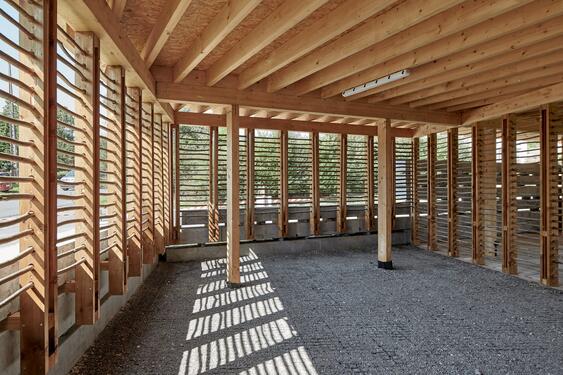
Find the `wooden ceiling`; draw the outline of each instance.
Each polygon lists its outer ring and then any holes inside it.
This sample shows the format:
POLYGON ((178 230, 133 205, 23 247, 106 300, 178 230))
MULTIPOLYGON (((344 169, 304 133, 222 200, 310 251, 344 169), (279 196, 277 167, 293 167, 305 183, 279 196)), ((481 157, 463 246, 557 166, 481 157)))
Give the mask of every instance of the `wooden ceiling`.
POLYGON ((474 119, 485 108, 516 100, 535 91, 563 82, 563 0, 266 0, 108 0, 108 6, 156 81, 156 98, 198 113, 221 104, 241 104, 252 116, 363 124, 376 125, 378 118, 392 118, 397 127, 417 127, 428 123, 457 124, 468 118, 474 119), (403 69, 411 71, 408 77, 347 98, 340 94, 345 90, 403 69))

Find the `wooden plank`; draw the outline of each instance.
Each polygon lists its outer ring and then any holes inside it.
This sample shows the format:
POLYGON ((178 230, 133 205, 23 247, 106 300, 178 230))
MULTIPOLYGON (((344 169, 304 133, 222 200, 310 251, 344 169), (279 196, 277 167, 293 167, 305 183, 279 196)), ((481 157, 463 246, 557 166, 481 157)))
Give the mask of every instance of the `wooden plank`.
POLYGON ((540 137, 541 161, 540 182, 541 186, 540 203, 541 219, 540 262, 540 279, 542 284, 550 286, 559 286, 558 263, 559 258, 557 218, 558 210, 557 200, 554 199, 558 192, 557 169, 557 155, 558 151, 557 138, 557 133, 552 122, 557 114, 555 112, 554 106, 547 105, 541 108, 541 126, 540 137))
POLYGON ((215 242, 220 241, 219 214, 219 210, 218 177, 218 163, 219 155, 218 132, 218 127, 210 127, 209 152, 209 161, 210 165, 209 172, 209 191, 208 214, 208 238, 209 242, 215 242))
POLYGON ((364 117, 376 120, 383 118, 389 118, 397 120, 455 125, 460 125, 460 115, 453 113, 439 112, 420 109, 413 109, 403 106, 390 106, 385 104, 373 105, 365 103, 356 103, 333 99, 325 100, 311 96, 299 97, 290 95, 272 94, 257 90, 241 91, 234 88, 227 88, 209 87, 190 84, 177 84, 162 81, 157 83, 157 95, 159 100, 166 102, 193 102, 209 104, 217 104, 234 103, 242 106, 267 110, 277 111, 281 110, 294 111, 319 115, 364 117))
POLYGON ((158 55, 188 8, 192 0, 168 0, 164 5, 145 43, 141 52, 141 56, 148 67, 152 66, 158 55))
POLYGON ((287 237, 288 233, 288 202, 289 198, 288 193, 288 133, 285 129, 279 132, 280 136, 280 207, 278 223, 280 237, 287 237))
POLYGON ((315 131, 311 133, 312 142, 312 146, 311 150, 312 154, 312 179, 311 190, 312 202, 310 220, 310 234, 315 235, 320 235, 320 189, 319 191, 320 184, 319 161, 319 133, 315 131))
POLYGON ((112 89, 103 94, 109 99, 101 99, 109 109, 104 115, 113 121, 104 121, 108 131, 103 130, 108 138, 112 138, 116 142, 106 142, 107 151, 105 156, 107 167, 107 181, 112 183, 106 185, 107 192, 113 194, 108 197, 108 203, 114 203, 113 207, 105 209, 107 215, 115 215, 113 219, 107 219, 109 223, 114 222, 115 241, 108 242, 105 246, 113 244, 108 252, 109 271, 108 276, 110 295, 121 295, 125 293, 127 280, 126 269, 127 262, 126 249, 127 245, 126 240, 126 208, 125 159, 126 155, 125 124, 125 72, 121 66, 109 66, 104 70, 110 82, 106 82, 112 89))
POLYGON ((132 217, 131 224, 127 222, 127 236, 128 274, 129 277, 138 277, 142 276, 143 249, 142 248, 142 180, 143 157, 142 148, 142 90, 138 88, 130 88, 128 95, 132 98, 131 103, 134 107, 131 123, 126 124, 129 128, 127 132, 127 140, 130 148, 129 155, 137 157, 130 161, 130 167, 128 168, 130 176, 126 179, 127 183, 132 191, 132 217))
POLYGON ((481 209, 481 203, 480 205, 481 196, 479 187, 480 183, 479 173, 481 142, 479 128, 475 124, 472 128, 472 158, 471 162, 472 170, 472 262, 475 264, 484 265, 484 251, 481 240, 483 227, 480 213, 481 209))
POLYGON ((558 83, 553 85, 540 89, 512 98, 500 101, 494 104, 470 111, 463 114, 463 125, 472 124, 476 122, 491 119, 509 113, 528 110, 549 103, 563 100, 563 83, 558 83))
POLYGON ((207 27, 196 39, 187 50, 186 54, 176 63, 173 69, 173 79, 175 83, 180 82, 210 53, 238 24, 260 4, 261 0, 233 0, 228 2, 207 27))
POLYGON ((367 172, 366 170, 367 178, 366 183, 368 188, 366 189, 368 197, 366 210, 365 215, 365 226, 368 231, 373 231, 375 222, 374 213, 375 207, 374 198, 375 194, 374 167, 374 136, 367 136, 367 164, 366 162, 367 172))
POLYGON ((240 180, 239 167, 239 109, 238 105, 233 105, 227 108, 226 118, 227 132, 227 283, 231 286, 235 287, 241 284, 240 273, 240 214, 239 199, 240 189, 239 184, 240 180))
MULTIPOLYGON (((421 53, 422 59, 406 60, 414 52, 433 45, 434 56, 439 56, 443 54, 437 46, 441 45, 443 51, 450 47, 448 43, 440 43, 443 39, 458 33, 464 32, 472 27, 510 10, 522 5, 529 1, 498 0, 493 3, 486 0, 469 2, 462 2, 411 27, 400 28, 397 33, 382 40, 374 40, 373 44, 359 52, 343 59, 303 79, 294 85, 297 93, 301 95, 338 81, 335 86, 326 91, 323 89, 323 97, 330 90, 331 96, 374 79, 385 76, 396 71, 421 65, 431 61, 427 53, 421 53), (376 66, 380 72, 365 73, 376 66), (390 62, 391 66, 382 71, 382 65, 390 62), (400 58, 404 64, 399 68, 395 69, 400 58)), ((398 6, 397 13, 390 12, 389 17, 394 13, 398 23, 402 22, 400 14, 414 14, 412 10, 402 9, 398 6)), ((370 93, 354 95, 354 98, 366 96, 370 93)), ((470 42, 476 43, 478 38, 472 38, 470 42)), ((457 48, 464 43, 455 43, 457 48)), ((402 8, 408 8, 409 4, 405 4, 402 8)))
POLYGON ((417 246, 419 245, 418 236, 419 225, 420 205, 418 187, 418 165, 420 157, 419 156, 419 143, 420 141, 418 137, 413 138, 412 147, 412 191, 413 203, 410 216, 411 226, 411 244, 417 246))
POLYGON ((93 33, 77 33, 75 38, 77 43, 90 55, 77 54, 76 59, 85 66, 89 74, 85 79, 77 75, 76 85, 84 91, 82 101, 76 101, 77 112, 81 115, 83 132, 75 135, 75 141, 83 144, 74 150, 78 153, 84 155, 84 163, 87 167, 83 170, 76 169, 75 177, 77 181, 85 181, 81 188, 82 198, 77 201, 78 206, 85 207, 78 215, 85 220, 76 226, 76 232, 85 234, 74 243, 80 250, 75 253, 75 260, 79 263, 82 259, 86 260, 75 268, 76 291, 75 296, 75 321, 77 325, 92 324, 99 318, 99 275, 100 271, 99 258, 100 245, 99 206, 100 186, 99 181, 100 151, 99 105, 99 74, 100 68, 99 41, 93 33))
MULTIPOLYGON (((295 82, 358 52, 386 39, 462 2, 464 0, 413 0, 397 4, 392 10, 382 13, 377 16, 367 20, 363 25, 341 36, 334 41, 314 51, 287 67, 273 74, 268 80, 268 92, 274 92, 286 87, 295 82)), ((377 2, 383 6, 388 4, 377 2)))
POLYGON ((513 120, 508 116, 504 116, 502 120, 502 222, 502 268, 503 272, 511 274, 517 274, 517 249, 515 245, 516 215, 516 190, 517 186, 516 167, 516 126, 513 120))
MULTIPOLYGON (((35 213, 33 217, 17 226, 20 231, 32 229, 34 234, 20 238, 19 245, 20 253, 31 247, 35 250, 19 261, 20 270, 32 264, 34 272, 28 272, 19 277, 21 287, 33 282, 33 287, 26 290, 19 296, 19 329, 20 371, 22 375, 41 374, 47 373, 50 363, 50 357, 55 353, 58 343, 57 324, 53 318, 51 325, 49 318, 57 313, 57 258, 56 251, 57 229, 57 195, 56 162, 57 158, 56 119, 56 33, 57 7, 56 2, 43 0, 38 8, 29 3, 21 3, 22 8, 36 19, 42 26, 37 27, 22 16, 19 23, 27 30, 31 30, 36 37, 36 41, 21 37, 21 44, 24 48, 37 51, 37 59, 32 59, 23 54, 18 55, 18 60, 35 71, 40 76, 36 77, 21 70, 17 77, 22 83, 38 89, 37 108, 40 116, 22 106, 18 109, 21 120, 33 123, 34 127, 19 126, 19 139, 33 141, 34 147, 31 149, 20 147, 20 155, 33 159, 33 163, 19 163, 19 176, 33 176, 33 181, 19 183, 19 192, 33 195, 34 199, 21 200, 19 204, 19 214, 35 213)), ((34 100, 26 90, 20 90, 17 97, 32 104, 34 100)))
POLYGON ((428 236, 427 245, 429 250, 436 251, 437 249, 437 239, 436 202, 436 173, 437 145, 437 137, 436 133, 428 135, 427 172, 428 170, 427 177, 428 180, 427 185, 428 209, 428 236))
POLYGON ((207 74, 207 85, 212 86, 241 65, 257 53, 291 28, 304 19, 318 8, 326 3, 329 0, 313 0, 305 2, 301 0, 286 0, 284 3, 274 10, 251 31, 245 38, 240 41, 208 69, 207 74))
POLYGON ((388 4, 384 2, 378 2, 370 0, 348 0, 340 5, 328 14, 308 27, 269 54, 267 58, 263 59, 244 71, 239 76, 239 89, 245 89, 287 65, 303 56, 361 22, 365 20, 384 9, 388 4))
POLYGON ((450 129, 447 134, 448 138, 447 173, 447 201, 448 205, 447 209, 448 213, 448 255, 455 257, 459 256, 457 222, 457 200, 458 202, 457 185, 458 155, 458 129, 450 129))
POLYGON ((391 167, 393 158, 392 152, 391 121, 386 119, 386 122, 378 125, 378 222, 378 268, 393 269, 392 260, 392 174, 393 172, 391 167))
POLYGON ((255 198, 254 193, 255 169, 255 156, 254 152, 255 148, 255 133, 254 129, 245 128, 246 140, 246 192, 245 223, 245 229, 246 239, 250 240, 254 239, 255 208, 254 203, 255 198))
POLYGON ((347 204, 347 134, 340 134, 340 142, 339 165, 339 195, 337 211, 337 220, 336 224, 338 233, 344 233, 346 230, 347 204))

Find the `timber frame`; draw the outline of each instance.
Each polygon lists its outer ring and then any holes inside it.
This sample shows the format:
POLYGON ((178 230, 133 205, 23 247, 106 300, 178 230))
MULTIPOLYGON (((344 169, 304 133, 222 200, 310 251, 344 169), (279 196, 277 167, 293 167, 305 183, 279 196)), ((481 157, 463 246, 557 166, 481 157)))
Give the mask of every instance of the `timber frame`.
POLYGON ((18 331, 21 374, 46 374, 56 366, 62 340, 81 326, 92 326, 105 321, 102 305, 115 296, 129 296, 133 279, 146 277, 171 245, 181 244, 199 225, 205 233, 204 243, 226 241, 226 281, 231 288, 241 286, 240 236, 249 241, 262 239, 261 228, 269 227, 268 238, 280 238, 377 233, 377 258, 380 269, 393 270, 393 235, 405 232, 413 245, 557 287, 562 266, 563 221, 563 0, 413 0, 384 2, 369 0, 276 0, 218 1, 163 0, 163 6, 150 6, 146 0, 4 0, 0 25, 17 37, 2 33, 0 58, 11 71, 0 73, 1 122, 13 132, 0 135, 0 141, 10 146, 0 157, 5 166, 0 181, 12 190, 0 193, 0 202, 16 201, 18 211, 0 223, 15 232, 0 237, 0 245, 16 250, 0 264, 0 331, 18 331), (200 158, 206 164, 204 185, 195 186, 206 202, 189 212, 185 191, 192 182, 190 161, 200 158), (259 138, 267 133, 272 147, 271 186, 260 185, 259 138), (405 78, 344 94, 348 90, 406 69, 405 78), (189 128, 204 129, 197 140, 189 139, 189 128), (193 224, 196 210, 204 211, 205 222, 193 224), (305 150, 302 161, 291 155, 296 147, 305 150), (352 169, 360 178, 356 186, 348 174, 352 169), (276 212, 263 213, 263 200, 276 212), (292 192, 292 184, 301 184, 299 194, 292 192), (333 185, 323 190, 328 175, 333 185), (204 6, 207 17, 197 18, 204 6))

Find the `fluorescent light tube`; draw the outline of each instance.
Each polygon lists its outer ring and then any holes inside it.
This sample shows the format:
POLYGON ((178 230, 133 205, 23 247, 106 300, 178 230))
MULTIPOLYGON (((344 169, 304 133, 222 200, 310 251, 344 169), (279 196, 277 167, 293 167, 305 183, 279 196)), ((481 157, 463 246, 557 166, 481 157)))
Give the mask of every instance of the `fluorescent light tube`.
POLYGON ((384 77, 379 78, 347 90, 342 93, 342 97, 347 97, 361 93, 388 83, 402 79, 409 76, 411 72, 407 69, 406 69, 396 72, 384 77))

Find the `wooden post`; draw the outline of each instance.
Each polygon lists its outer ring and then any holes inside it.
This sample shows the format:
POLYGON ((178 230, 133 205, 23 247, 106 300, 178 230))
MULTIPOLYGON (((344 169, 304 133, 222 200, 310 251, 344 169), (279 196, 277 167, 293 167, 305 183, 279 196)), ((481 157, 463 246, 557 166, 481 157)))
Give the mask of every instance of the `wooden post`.
MULTIPOLYGON (((163 123, 162 136, 162 148, 163 154, 162 158, 163 164, 163 192, 162 196, 163 208, 162 206, 163 214, 164 246, 169 245, 172 237, 171 233, 172 213, 172 208, 173 200, 171 182, 172 178, 171 165, 171 124, 167 122, 163 123)), ((163 247, 163 252, 166 250, 163 247)))
POLYGON ((378 125, 378 268, 392 269, 392 190, 392 179, 393 175, 392 166, 392 151, 391 122, 388 118, 384 123, 378 125))
POLYGON ((106 95, 108 99, 105 104, 106 108, 110 107, 113 111, 108 110, 106 123, 107 137, 107 181, 107 191, 112 195, 107 197, 109 202, 106 215, 115 217, 115 235, 114 240, 108 240, 108 264, 109 294, 114 295, 122 295, 126 290, 126 267, 127 263, 126 254, 126 211, 125 204, 126 200, 125 167, 126 148, 125 135, 125 70, 119 66, 108 66, 105 71, 108 78, 107 85, 115 89, 114 93, 109 88, 106 95))
POLYGON ((502 271, 511 274, 517 274, 517 250, 515 244, 516 212, 516 182, 515 166, 516 160, 516 134, 515 125, 508 115, 502 118, 502 224, 502 271))
POLYGON ((246 239, 254 239, 254 223, 255 219, 254 194, 254 186, 255 174, 254 170, 255 166, 254 157, 255 134, 254 129, 245 128, 246 140, 246 192, 245 223, 245 229, 246 239))
POLYGON ((413 138, 412 147, 412 192, 413 202, 411 212, 411 244, 416 246, 419 245, 418 237, 419 215, 420 211, 420 207, 418 187, 418 176, 419 148, 419 138, 413 138))
POLYGON ((427 170, 427 175, 428 181, 427 186, 428 208, 428 241, 427 245, 429 250, 436 251, 437 247, 436 206, 436 170, 437 148, 436 150, 437 142, 437 134, 433 133, 428 136, 427 170))
POLYGON ((280 237, 287 237, 288 233, 288 162, 288 130, 280 130, 280 209, 278 223, 280 237))
POLYGON ((482 147, 481 133, 477 124, 472 127, 472 241, 472 260, 474 264, 484 265, 484 249, 482 239, 481 200, 480 181, 481 180, 479 170, 480 170, 481 158, 480 152, 482 147))
POLYGON ((56 131, 57 127, 56 76, 56 54, 57 11, 56 2, 44 0, 40 8, 24 2, 20 5, 43 26, 38 28, 22 17, 21 22, 26 29, 31 30, 37 39, 33 41, 22 36, 21 40, 26 49, 35 50, 37 58, 33 59, 23 53, 18 56, 20 61, 37 73, 39 78, 21 70, 18 79, 27 86, 36 89, 39 96, 35 101, 26 90, 20 90, 18 97, 28 103, 32 103, 40 115, 36 114, 24 106, 19 109, 19 119, 33 126, 19 126, 19 140, 33 141, 33 147, 20 148, 21 155, 31 159, 33 163, 19 163, 19 177, 30 178, 19 183, 19 194, 30 194, 34 199, 21 199, 19 209, 21 214, 34 213, 29 219, 19 225, 19 231, 32 230, 33 234, 22 237, 19 242, 21 253, 32 247, 32 252, 22 258, 19 263, 20 270, 32 264, 34 271, 24 273, 19 279, 20 286, 28 288, 19 296, 20 320, 20 371, 22 375, 41 374, 47 373, 50 363, 49 359, 54 357, 58 340, 56 319, 57 305, 57 254, 56 250, 57 230, 57 144, 56 131))
POLYGON ((396 138, 392 136, 392 187, 391 191, 392 197, 392 228, 396 227, 395 226, 396 220, 396 206, 395 208, 396 202, 396 166, 396 138))
POLYGON ((219 218, 218 193, 218 158, 219 160, 218 152, 219 148, 218 139, 218 127, 210 127, 209 152, 209 192, 208 215, 208 238, 209 242, 216 242, 220 240, 219 218))
POLYGON ((557 178, 558 174, 557 169, 557 134, 551 126, 552 117, 555 117, 554 106, 548 105, 541 108, 541 127, 540 134, 541 162, 540 181, 541 189, 540 198, 541 204, 540 208, 541 216, 541 235, 540 250, 541 260, 540 277, 542 284, 552 286, 559 286, 558 263, 558 221, 557 217, 558 183, 557 178))
POLYGON ((337 211, 337 232, 342 233, 346 231, 347 203, 347 138, 347 134, 340 134, 340 159, 339 182, 339 199, 337 211))
POLYGON ((142 180, 141 176, 143 164, 142 141, 141 131, 142 127, 142 90, 138 88, 130 88, 128 97, 130 98, 129 119, 127 123, 127 148, 129 167, 127 173, 127 187, 130 191, 127 212, 130 217, 127 221, 127 251, 129 263, 128 266, 128 276, 142 276, 142 270, 143 255, 142 242, 142 180))
POLYGON ((312 177, 311 190, 312 202, 310 220, 310 234, 315 235, 315 236, 320 234, 320 191, 319 189, 320 185, 319 162, 319 133, 315 131, 311 133, 312 143, 311 147, 312 157, 312 177))
POLYGON ((239 229, 240 215, 239 198, 240 190, 239 181, 240 177, 239 172, 239 105, 233 105, 228 107, 226 115, 227 137, 227 283, 231 286, 235 287, 240 285, 240 227, 239 229))
POLYGON ((175 209, 174 232, 174 241, 178 241, 180 236, 181 228, 181 216, 180 204, 181 206, 180 197, 180 145, 179 141, 181 134, 181 128, 180 124, 175 124, 174 131, 175 136, 174 139, 174 157, 175 179, 174 183, 175 203, 175 209))
POLYGON ((99 305, 99 278, 100 266, 99 262, 100 240, 99 214, 100 208, 99 202, 100 190, 99 175, 100 157, 99 153, 100 147, 99 110, 99 76, 100 72, 99 59, 99 39, 92 33, 76 33, 76 41, 88 55, 80 53, 77 57, 78 61, 86 66, 89 76, 84 78, 77 76, 76 85, 84 90, 83 101, 77 101, 77 111, 81 116, 81 122, 85 132, 76 134, 75 140, 83 145, 76 147, 76 152, 84 155, 84 168, 77 168, 75 177, 77 181, 84 181, 79 192, 82 196, 77 202, 78 206, 83 207, 80 214, 84 221, 76 225, 76 233, 83 233, 82 237, 75 242, 76 248, 80 249, 75 254, 76 261, 81 263, 75 269, 76 290, 75 297, 75 320, 77 325, 86 324, 92 324, 98 319, 99 305))
POLYGON ((458 246, 457 245, 458 241, 457 224, 457 180, 458 158, 458 128, 448 130, 447 136, 448 145, 447 166, 447 180, 448 208, 448 255, 455 257, 459 256, 458 246))
POLYGON ((365 226, 368 231, 374 231, 374 211, 375 207, 374 202, 374 191, 375 187, 374 180, 374 136, 367 136, 367 193, 368 197, 367 204, 367 208, 365 214, 365 226))
POLYGON ((142 111, 142 161, 143 165, 142 172, 142 197, 143 215, 142 219, 143 251, 143 264, 151 264, 155 261, 154 234, 154 177, 153 170, 154 150, 153 146, 154 140, 154 109, 152 103, 144 103, 142 111))

